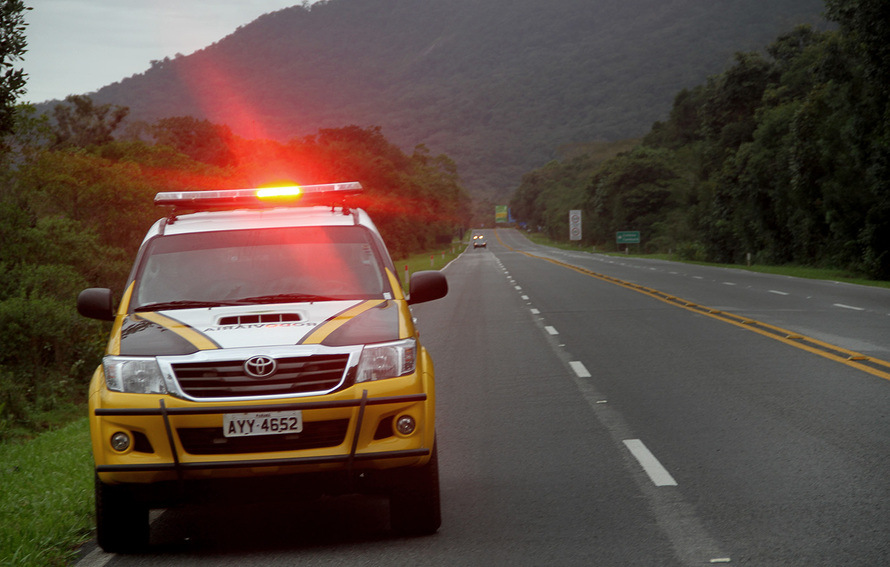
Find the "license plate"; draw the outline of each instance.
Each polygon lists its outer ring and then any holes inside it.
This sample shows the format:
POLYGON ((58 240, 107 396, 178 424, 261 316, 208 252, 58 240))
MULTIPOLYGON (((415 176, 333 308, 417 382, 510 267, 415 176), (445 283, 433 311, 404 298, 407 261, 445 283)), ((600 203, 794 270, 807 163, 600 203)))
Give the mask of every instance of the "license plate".
POLYGON ((224 414, 223 429, 225 437, 238 437, 285 434, 290 433, 298 433, 302 431, 303 427, 302 415, 301 411, 283 411, 281 412, 267 412, 224 414))

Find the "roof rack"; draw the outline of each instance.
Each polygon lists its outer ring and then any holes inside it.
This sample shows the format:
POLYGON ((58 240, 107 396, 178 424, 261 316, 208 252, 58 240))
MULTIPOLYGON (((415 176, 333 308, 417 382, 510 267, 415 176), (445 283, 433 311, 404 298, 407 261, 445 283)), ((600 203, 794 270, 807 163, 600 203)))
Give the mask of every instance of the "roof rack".
POLYGON ((172 206, 179 209, 200 210, 200 211, 245 208, 259 208, 280 205, 289 206, 330 205, 335 206, 346 197, 362 192, 362 185, 358 182, 341 183, 227 190, 206 190, 171 192, 158 192, 154 199, 155 206, 172 206))

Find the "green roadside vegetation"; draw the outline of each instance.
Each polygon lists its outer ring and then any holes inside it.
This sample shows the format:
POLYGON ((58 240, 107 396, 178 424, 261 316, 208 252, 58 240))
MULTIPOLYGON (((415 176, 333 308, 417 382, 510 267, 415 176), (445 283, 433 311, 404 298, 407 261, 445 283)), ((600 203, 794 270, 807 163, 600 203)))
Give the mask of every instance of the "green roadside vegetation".
POLYGON ((51 567, 68 565, 76 555, 78 547, 90 538, 94 526, 93 505, 93 478, 88 421, 84 416, 59 429, 44 433, 25 443, 0 443, 0 515, 3 519, 3 526, 0 530, 0 564, 19 567, 51 567))
POLYGON ((441 270, 466 250, 470 233, 468 232, 461 241, 456 240, 449 244, 443 244, 426 252, 410 255, 400 260, 393 260, 402 284, 403 290, 407 293, 411 275, 418 271, 435 270, 441 270))
MULTIPOLYGON (((800 25, 758 51, 737 54, 730 68, 700 84, 677 93, 669 115, 633 144, 598 142, 526 174, 510 202, 513 219, 556 240, 568 238, 569 210, 582 211, 584 244, 613 251, 617 231, 639 231, 644 253, 675 253, 684 260, 740 265, 808 266, 879 281, 890 281, 890 102, 887 27, 874 24, 886 21, 887 0, 826 0, 826 17, 837 26, 827 31, 800 25)), ((797 271, 821 277, 820 271, 797 271)))

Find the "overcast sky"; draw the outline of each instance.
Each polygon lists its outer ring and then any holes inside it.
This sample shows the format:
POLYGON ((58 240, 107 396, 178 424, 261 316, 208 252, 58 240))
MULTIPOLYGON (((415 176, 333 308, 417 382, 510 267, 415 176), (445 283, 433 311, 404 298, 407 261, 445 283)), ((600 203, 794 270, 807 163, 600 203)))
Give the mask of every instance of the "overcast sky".
POLYGON ((26 13, 28 50, 22 62, 18 62, 28 75, 27 92, 19 102, 37 103, 65 97, 70 94, 85 94, 148 69, 151 61, 182 54, 187 55, 219 40, 263 14, 302 3, 302 0, 29 0, 25 3, 34 8, 26 13))

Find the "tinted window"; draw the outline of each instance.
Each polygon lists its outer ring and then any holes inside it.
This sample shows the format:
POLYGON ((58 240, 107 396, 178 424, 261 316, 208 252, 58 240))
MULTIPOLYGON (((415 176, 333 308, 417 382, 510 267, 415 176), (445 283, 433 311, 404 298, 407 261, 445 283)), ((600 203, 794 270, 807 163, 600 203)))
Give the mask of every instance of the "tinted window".
POLYGON ((230 301, 282 294, 301 294, 339 299, 354 299, 382 297, 389 287, 368 232, 360 227, 310 227, 216 232, 163 236, 150 241, 137 277, 134 304, 140 306, 177 301, 230 301))

